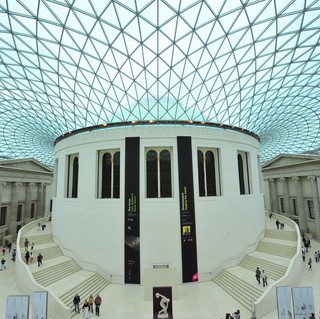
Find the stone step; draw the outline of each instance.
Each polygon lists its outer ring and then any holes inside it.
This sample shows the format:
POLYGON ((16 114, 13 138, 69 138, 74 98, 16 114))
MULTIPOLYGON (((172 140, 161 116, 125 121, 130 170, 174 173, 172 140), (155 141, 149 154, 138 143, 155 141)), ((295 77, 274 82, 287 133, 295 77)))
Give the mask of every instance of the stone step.
POLYGON ((273 238, 277 239, 293 241, 297 241, 297 233, 294 231, 290 230, 290 231, 274 229, 266 229, 265 232, 265 238, 273 238))
MULTIPOLYGON (((43 256, 43 264, 47 260, 61 256, 62 256, 62 253, 58 245, 52 244, 52 246, 44 248, 45 249, 38 249, 33 251, 33 261, 29 263, 36 263, 37 261, 37 256, 40 251, 43 256)), ((22 259, 25 259, 25 252, 22 252, 22 259)))
POLYGON ((278 280, 285 275, 287 268, 287 267, 265 260, 249 255, 248 255, 241 261, 240 266, 245 268, 255 273, 256 268, 259 266, 260 270, 264 270, 267 275, 267 277, 272 279, 273 280, 278 280))
POLYGON ((36 244, 34 245, 38 245, 53 242, 53 238, 51 233, 47 234, 42 234, 30 236, 21 237, 20 242, 20 246, 24 251, 24 243, 26 238, 28 239, 29 243, 29 249, 30 247, 32 242, 36 244))
MULTIPOLYGON (((268 283, 278 280, 284 276, 291 260, 296 253, 297 249, 297 236, 295 229, 288 227, 287 230, 280 230, 272 228, 266 228, 265 237, 259 243, 256 250, 244 257, 238 266, 233 267, 224 270, 212 280, 224 290, 240 304, 251 312, 251 303, 253 299, 259 299, 265 288, 258 284, 255 278, 255 271, 257 267, 266 272, 268 279, 268 283)), ((270 221, 266 220, 268 225, 274 228, 274 224, 270 225, 270 221)))
POLYGON ((34 278, 38 283, 47 288, 61 300, 70 310, 70 316, 72 317, 76 315, 74 311, 73 300, 75 294, 78 293, 82 298, 82 302, 92 294, 95 296, 103 290, 109 283, 104 277, 95 272, 83 270, 73 259, 63 255, 59 247, 53 241, 52 234, 47 232, 51 230, 49 226, 45 231, 48 233, 44 233, 41 231, 37 232, 36 235, 22 237, 19 244, 22 248, 21 253, 23 260, 25 255, 24 246, 25 239, 28 238, 30 244, 35 243, 33 254, 33 261, 28 264, 34 278), (40 251, 43 256, 43 264, 39 269, 36 259, 40 251))
POLYGON ((47 268, 46 269, 42 269, 38 271, 33 273, 35 280, 39 283, 44 286, 47 286, 53 283, 74 273, 82 269, 81 268, 73 259, 70 259, 70 260, 63 262, 47 268))
POLYGON ((259 298, 262 293, 260 289, 236 276, 236 275, 230 272, 231 269, 227 270, 224 270, 216 276, 213 280, 217 285, 225 291, 244 307, 250 311, 251 307, 251 300, 259 298))
POLYGON ((70 260, 70 257, 67 257, 63 255, 60 256, 55 258, 51 258, 51 259, 45 261, 41 267, 41 268, 38 267, 36 262, 29 264, 29 268, 32 273, 35 273, 39 271, 40 270, 44 270, 51 267, 67 261, 70 260))
POLYGON ((72 288, 63 294, 59 296, 60 300, 68 307, 70 308, 72 318, 76 314, 74 311, 73 298, 78 293, 81 298, 81 303, 91 295, 95 296, 103 290, 109 283, 107 280, 97 273, 93 273, 89 278, 85 278, 79 283, 78 283, 72 288))
POLYGON ((281 256, 283 257, 290 258, 290 259, 295 255, 297 248, 296 246, 291 246, 280 244, 270 242, 262 240, 261 240, 258 245, 256 251, 267 253, 271 255, 281 256))

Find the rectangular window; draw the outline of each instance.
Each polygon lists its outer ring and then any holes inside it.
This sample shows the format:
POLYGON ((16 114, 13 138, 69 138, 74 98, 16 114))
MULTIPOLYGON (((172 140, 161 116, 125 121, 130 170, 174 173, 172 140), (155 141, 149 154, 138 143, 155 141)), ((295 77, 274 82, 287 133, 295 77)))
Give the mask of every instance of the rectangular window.
POLYGON ((250 180, 249 157, 249 153, 242 151, 238 151, 237 153, 238 171, 240 194, 242 195, 249 194, 251 193, 250 184, 250 180))
POLYGON ((219 153, 218 149, 199 148, 197 151, 198 163, 198 177, 199 195, 200 197, 215 196, 221 196, 220 178, 219 159, 219 153))
POLYGON ((292 201, 293 211, 294 215, 298 216, 297 202, 296 198, 293 198, 292 201))
POLYGON ((22 225, 17 225, 16 230, 16 232, 17 234, 22 227, 22 225))
POLYGON ((33 202, 31 203, 30 212, 30 217, 32 220, 35 216, 35 203, 33 202))
POLYGON ((19 204, 17 207, 17 222, 23 221, 22 220, 22 204, 19 204))
POLYGON ((8 206, 3 206, 1 207, 0 216, 0 226, 4 226, 6 223, 7 207, 8 206))
POLYGON ((280 197, 280 213, 284 214, 285 213, 284 208, 284 198, 280 197))
POLYGON ((309 217, 311 219, 315 219, 314 204, 313 200, 307 200, 307 202, 309 217))
POLYGON ((66 197, 69 198, 77 198, 78 196, 78 187, 79 167, 79 154, 73 154, 67 156, 67 188, 66 197))
POLYGON ((102 150, 98 152, 98 184, 97 191, 98 189, 97 198, 120 198, 120 150, 102 150))

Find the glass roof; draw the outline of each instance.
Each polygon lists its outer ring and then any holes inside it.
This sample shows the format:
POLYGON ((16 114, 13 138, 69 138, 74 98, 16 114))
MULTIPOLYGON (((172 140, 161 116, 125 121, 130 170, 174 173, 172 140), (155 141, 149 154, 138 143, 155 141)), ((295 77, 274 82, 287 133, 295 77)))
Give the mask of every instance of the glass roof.
POLYGON ((261 138, 261 155, 263 163, 281 153, 313 152, 319 150, 320 80, 320 0, 314 0, 169 0, 135 0, 115 1, 79 0, 43 0, 23 1, 0 0, 0 158, 33 157, 46 164, 52 165, 54 141, 57 137, 69 131, 89 126, 115 122, 155 120, 186 120, 203 121, 237 126, 253 132, 261 138))

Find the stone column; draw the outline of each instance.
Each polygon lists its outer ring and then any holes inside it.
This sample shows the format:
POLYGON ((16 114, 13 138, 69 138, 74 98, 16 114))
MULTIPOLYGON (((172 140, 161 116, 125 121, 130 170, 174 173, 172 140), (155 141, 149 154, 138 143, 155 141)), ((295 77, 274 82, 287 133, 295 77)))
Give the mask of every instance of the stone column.
POLYGON ((35 184, 33 183, 27 183, 26 185, 26 189, 25 206, 25 213, 24 218, 25 224, 29 223, 31 220, 31 207, 32 191, 33 187, 34 189, 35 184))
POLYGON ((46 204, 46 198, 47 184, 45 183, 43 183, 43 187, 42 202, 43 203, 42 206, 42 214, 43 218, 45 216, 46 204))
POLYGON ((283 184, 284 208, 284 212, 286 217, 290 218, 291 213, 290 210, 290 204, 289 193, 288 182, 287 178, 280 178, 280 182, 283 184))
POLYGON ((278 195, 277 190, 276 179, 272 178, 270 179, 269 180, 269 185, 271 200, 271 211, 275 213, 279 213, 279 208, 278 195))
POLYGON ((301 177, 293 177, 292 180, 295 185, 296 193, 297 205, 298 217, 299 223, 299 227, 302 233, 302 234, 306 232, 308 233, 309 231, 307 224, 307 222, 304 209, 303 192, 302 185, 302 181, 301 177))
POLYGON ((10 209, 10 221, 8 227, 9 225, 9 234, 11 234, 13 238, 16 238, 17 230, 17 216, 18 202, 18 198, 19 190, 22 185, 22 183, 19 183, 15 182, 17 183, 12 183, 11 206, 10 209))
POLYGON ((45 188, 46 184, 44 183, 38 183, 37 194, 37 200, 36 215, 36 219, 38 219, 44 217, 45 202, 44 198, 45 194, 45 188))
POLYGON ((1 209, 3 194, 3 189, 6 184, 6 182, 0 182, 0 207, 1 209))
MULTIPOLYGON (((3 196, 3 189, 6 184, 6 182, 0 182, 0 210, 1 208, 3 196)), ((5 233, 7 228, 3 228, 0 232, 0 244, 2 244, 4 240, 3 236, 5 236, 5 233)), ((1 226, 4 227, 2 226, 7 226, 9 222, 8 219, 8 218, 6 215, 5 225, 1 226)))
POLYGON ((314 234, 315 238, 319 238, 320 236, 320 211, 319 194, 317 182, 317 180, 315 176, 308 176, 308 180, 309 180, 311 184, 313 200, 314 208, 315 219, 316 227, 316 234, 314 234))

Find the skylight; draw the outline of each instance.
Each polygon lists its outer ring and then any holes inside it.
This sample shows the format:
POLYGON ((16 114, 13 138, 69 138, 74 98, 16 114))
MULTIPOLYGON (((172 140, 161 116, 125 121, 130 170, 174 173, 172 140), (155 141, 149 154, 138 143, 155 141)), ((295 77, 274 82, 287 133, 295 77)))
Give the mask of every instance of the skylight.
POLYGON ((320 46, 320 1, 288 0, 232 0, 218 1, 172 0, 135 0, 117 1, 69 0, 8 1, 0 0, 0 158, 32 157, 51 166, 53 161, 53 142, 59 136, 69 131, 104 123, 157 120, 191 120, 225 124, 244 128, 257 134, 261 140, 261 157, 264 162, 281 153, 311 152, 319 148, 320 46))

